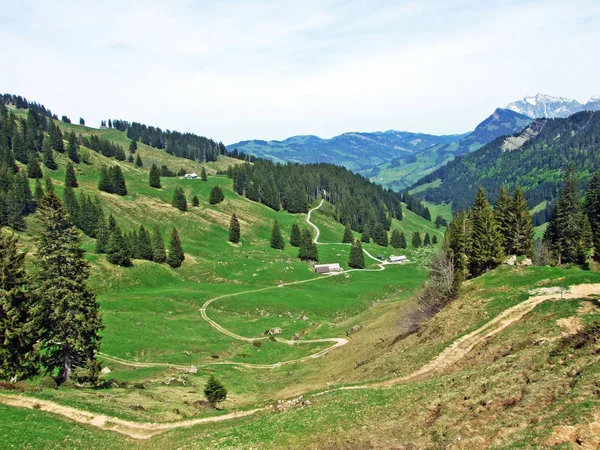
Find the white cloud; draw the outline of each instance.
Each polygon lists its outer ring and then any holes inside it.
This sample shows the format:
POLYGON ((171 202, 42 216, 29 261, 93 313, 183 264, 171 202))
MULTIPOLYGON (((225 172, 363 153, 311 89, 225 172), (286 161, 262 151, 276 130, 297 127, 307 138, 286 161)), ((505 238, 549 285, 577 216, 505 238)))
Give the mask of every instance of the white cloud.
POLYGON ((3 61, 9 61, 0 71, 0 91, 22 94, 74 119, 82 116, 93 125, 103 118, 125 118, 172 129, 194 132, 228 142, 251 138, 281 139, 294 134, 315 134, 330 136, 346 131, 394 129, 439 133, 462 132, 472 128, 496 107, 536 92, 575 97, 583 101, 600 90, 595 81, 600 62, 590 54, 591 46, 600 41, 600 5, 594 1, 502 1, 494 3, 472 1, 384 2, 222 0, 207 2, 77 2, 64 0, 52 2, 13 2, 0 7, 0 38, 3 61))

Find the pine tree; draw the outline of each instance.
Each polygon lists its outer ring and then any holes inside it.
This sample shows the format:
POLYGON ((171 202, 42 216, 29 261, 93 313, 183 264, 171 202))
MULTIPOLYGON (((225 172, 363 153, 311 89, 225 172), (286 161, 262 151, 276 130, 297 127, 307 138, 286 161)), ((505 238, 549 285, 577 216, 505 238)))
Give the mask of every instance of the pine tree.
POLYGON ((167 256, 163 238, 159 227, 155 226, 152 238, 152 249, 153 255, 152 257, 153 261, 160 264, 166 262, 167 256))
POLYGON ((161 188, 161 185, 160 172, 158 168, 155 163, 153 163, 149 174, 149 183, 150 187, 153 187, 159 189, 161 188))
POLYGON ((78 184, 73 164, 69 162, 66 169, 65 178, 65 187, 77 188, 78 184))
POLYGON ((43 178, 43 174, 39 162, 35 153, 30 153, 28 157, 27 172, 28 177, 32 179, 38 179, 43 178))
POLYGON ((31 315, 35 302, 29 287, 31 283, 25 270, 25 253, 18 251, 17 240, 14 236, 4 237, 0 229, 0 343, 0 379, 20 379, 34 374, 36 370, 34 345, 36 337, 32 329, 34 324, 31 315))
POLYGON ((275 249, 280 249, 280 250, 284 249, 285 244, 284 241, 278 221, 274 221, 270 241, 270 246, 275 249))
POLYGON ((80 206, 78 201, 72 188, 70 187, 66 187, 63 193, 63 199, 64 205, 69 215, 72 224, 79 227, 80 210, 80 206))
POLYGON ((392 231, 390 243, 393 248, 398 249, 403 248, 402 245, 400 232, 396 229, 392 231))
POLYGON ((132 154, 134 154, 136 151, 138 147, 137 146, 137 139, 136 141, 135 139, 131 141, 129 148, 129 152, 132 154))
POLYGON ((342 243, 353 243, 354 239, 354 237, 350 226, 350 222, 346 223, 343 236, 342 243))
POLYGON ((507 255, 512 255, 514 251, 515 229, 514 231, 515 219, 515 209, 513 201, 509 194, 508 190, 504 184, 500 188, 499 194, 494 207, 494 213, 498 229, 502 237, 504 253, 507 255))
POLYGON ((585 211, 588 217, 592 231, 593 241, 593 257, 596 262, 600 262, 600 170, 593 174, 590 180, 588 189, 586 193, 585 202, 585 211))
POLYGON ((167 263, 173 268, 177 268, 180 267, 185 258, 181 243, 180 237, 176 228, 173 228, 171 236, 169 251, 167 259, 167 263))
POLYGON ((361 235, 361 242, 366 243, 370 243, 371 239, 370 231, 368 226, 365 226, 361 235))
POLYGON ((472 250, 470 258, 471 272, 475 277, 498 266, 502 261, 504 255, 503 248, 503 238, 498 228, 493 210, 487 198, 484 188, 480 187, 476 195, 473 207, 470 213, 472 224, 472 250))
POLYGON ((402 233, 401 231, 400 236, 400 244, 399 248, 404 249, 408 248, 407 247, 407 244, 406 237, 403 231, 402 233))
POLYGON ((150 235, 146 229, 142 224, 138 232, 135 253, 136 258, 151 261, 153 261, 153 254, 152 241, 150 235))
POLYGON ((202 167, 201 172, 201 180, 203 181, 207 181, 207 175, 206 171, 204 167, 202 167))
POLYGON ((215 376, 211 374, 204 388, 204 392, 205 396, 209 403, 211 407, 215 407, 216 403, 222 402, 226 400, 227 394, 227 390, 219 380, 215 376))
POLYGON ((230 223, 229 230, 229 241, 233 243, 239 243, 240 241, 240 225, 237 217, 235 213, 232 216, 230 223))
POLYGON ((79 147, 79 143, 77 138, 74 132, 69 133, 67 151, 68 157, 75 163, 80 163, 79 147))
POLYGON ((107 260, 112 264, 124 267, 128 267, 132 266, 130 258, 130 250, 127 245, 127 243, 119 227, 117 226, 111 230, 108 242, 106 248, 107 260))
MULTIPOLYGON (((24 164, 27 164, 28 160, 28 153, 22 133, 17 129, 15 129, 12 135, 12 148, 14 155, 15 159, 24 164)), ((8 142, 6 145, 8 146, 8 142)), ((5 139, 8 140, 8 138, 5 139)))
POLYGON ((299 247, 301 243, 302 235, 301 237, 301 232, 299 227, 297 224, 293 224, 291 229, 290 240, 290 245, 294 247, 299 247))
POLYGON ((517 255, 526 255, 530 257, 533 255, 534 241, 534 229, 532 219, 526 199, 520 186, 517 186, 512 202, 513 211, 512 236, 511 242, 512 246, 511 251, 517 255))
POLYGON ((363 249, 360 240, 355 239, 351 246, 350 256, 348 265, 352 268, 359 269, 364 269, 365 265, 363 249))
POLYGON ((223 201, 224 199, 223 191, 222 190, 219 186, 214 186, 211 190, 209 198, 209 203, 212 205, 217 204, 223 201))
POLYGON ((69 221, 67 211, 54 193, 50 192, 42 198, 38 210, 38 217, 42 230, 38 239, 36 257, 38 294, 39 300, 35 309, 34 315, 41 325, 40 352, 44 359, 44 364, 49 372, 58 367, 63 378, 69 382, 71 375, 78 375, 78 369, 87 371, 86 377, 87 381, 94 381, 99 373, 99 363, 94 359, 100 345, 100 332, 102 326, 98 303, 95 295, 87 286, 90 270, 89 265, 85 259, 85 253, 80 247, 81 242, 77 231, 69 221))
POLYGON ((110 233, 106 224, 103 220, 98 223, 96 230, 96 246, 95 251, 97 254, 101 254, 106 253, 110 236, 110 233))
POLYGON ((422 246, 422 240, 419 232, 417 231, 416 230, 413 234, 412 241, 412 245, 414 248, 418 248, 422 246))
POLYGON ((179 187, 177 187, 174 192, 174 195, 172 201, 172 206, 176 207, 182 211, 187 211, 187 202, 183 188, 179 187))
POLYGON ((590 222, 588 217, 585 213, 582 216, 581 234, 581 238, 579 252, 579 262, 585 268, 589 267, 589 260, 591 255, 591 251, 593 247, 593 235, 590 222))
POLYGON ((140 168, 143 167, 143 163, 139 154, 139 152, 136 156, 135 165, 140 168))
POLYGON ((388 239, 388 235, 386 231, 381 223, 379 223, 373 228, 372 233, 372 235, 374 242, 380 246, 387 247, 389 243, 388 239))
POLYGON ((39 179, 36 179, 35 185, 34 196, 36 203, 39 204, 39 203, 44 195, 45 195, 40 181, 39 179))
POLYGON ((113 193, 123 196, 127 196, 127 189, 125 179, 121 170, 120 166, 117 165, 111 168, 111 174, 110 178, 112 182, 113 189, 113 193))
POLYGON ((298 256, 301 260, 305 261, 309 260, 314 261, 318 261, 318 252, 316 244, 314 242, 312 234, 309 229, 305 229, 302 233, 298 256))
POLYGON ((446 230, 444 238, 444 247, 448 252, 454 263, 455 273, 455 291, 462 282, 468 278, 470 262, 469 258, 471 254, 472 242, 472 224, 470 216, 464 211, 459 211, 449 225, 446 230))
POLYGON ((425 236, 423 243, 424 246, 430 246, 431 244, 431 239, 429 233, 426 233, 425 236))
POLYGON ((58 166, 53 157, 52 145, 48 136, 44 136, 42 147, 43 162, 46 167, 51 170, 57 170, 58 166))
POLYGON ((46 175, 44 178, 46 193, 54 192, 54 187, 52 179, 51 180, 50 176, 46 175))
POLYGON ((110 193, 113 193, 113 186, 110 177, 108 169, 106 167, 102 167, 100 172, 100 176, 98 184, 98 188, 101 192, 102 191, 110 193))
POLYGON ((197 195, 194 195, 192 199, 192 206, 195 207, 199 207, 199 197, 198 199, 197 195))

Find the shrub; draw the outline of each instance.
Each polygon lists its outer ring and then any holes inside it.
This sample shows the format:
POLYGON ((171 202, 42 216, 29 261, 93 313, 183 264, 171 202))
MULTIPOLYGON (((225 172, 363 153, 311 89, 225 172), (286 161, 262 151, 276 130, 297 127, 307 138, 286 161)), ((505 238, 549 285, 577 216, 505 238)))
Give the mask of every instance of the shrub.
POLYGON ((38 388, 43 389, 58 389, 58 385, 53 377, 48 376, 42 377, 38 383, 38 388))

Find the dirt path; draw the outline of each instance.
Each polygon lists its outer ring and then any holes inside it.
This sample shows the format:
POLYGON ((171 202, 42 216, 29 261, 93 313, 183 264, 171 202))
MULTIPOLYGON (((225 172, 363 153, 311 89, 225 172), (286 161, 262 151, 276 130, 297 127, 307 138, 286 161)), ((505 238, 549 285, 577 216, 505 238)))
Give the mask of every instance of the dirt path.
MULTIPOLYGON (((352 386, 344 386, 318 393, 317 396, 341 390, 349 390, 383 388, 389 388, 396 385, 426 378, 428 376, 439 374, 449 368, 467 355, 477 345, 487 340, 518 321, 540 304, 550 299, 571 299, 582 298, 600 294, 600 284, 583 284, 573 286, 564 292, 559 288, 545 289, 545 293, 539 294, 541 290, 530 292, 534 295, 527 300, 506 310, 478 329, 458 339, 429 363, 408 375, 385 381, 352 386)), ((136 439, 146 439, 171 429, 190 427, 199 424, 223 421, 252 415, 269 409, 264 407, 251 410, 235 412, 229 414, 170 423, 148 423, 128 421, 100 414, 96 414, 58 404, 54 402, 36 399, 30 397, 0 394, 0 403, 12 406, 40 410, 60 415, 77 422, 120 433, 136 439)))

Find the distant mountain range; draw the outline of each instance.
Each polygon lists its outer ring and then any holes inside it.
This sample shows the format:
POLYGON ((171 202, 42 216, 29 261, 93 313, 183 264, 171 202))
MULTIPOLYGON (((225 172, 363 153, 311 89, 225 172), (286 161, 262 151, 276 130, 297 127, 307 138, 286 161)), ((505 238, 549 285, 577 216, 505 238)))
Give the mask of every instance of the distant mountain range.
POLYGON ((278 162, 294 162, 305 163, 326 162, 344 166, 367 177, 373 181, 395 190, 401 190, 410 186, 426 175, 434 171, 458 156, 475 151, 500 136, 511 135, 521 131, 536 118, 554 118, 567 117, 573 113, 585 110, 600 111, 600 96, 593 97, 585 104, 566 98, 537 94, 509 104, 506 108, 498 108, 471 132, 457 135, 435 135, 391 130, 383 132, 351 132, 329 139, 323 139, 313 135, 291 137, 282 141, 247 140, 228 145, 229 150, 236 148, 241 151, 278 162))

